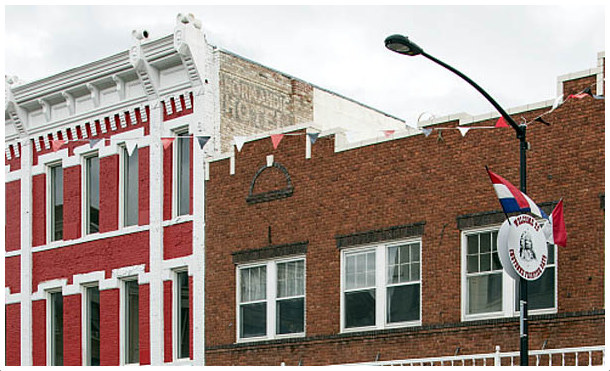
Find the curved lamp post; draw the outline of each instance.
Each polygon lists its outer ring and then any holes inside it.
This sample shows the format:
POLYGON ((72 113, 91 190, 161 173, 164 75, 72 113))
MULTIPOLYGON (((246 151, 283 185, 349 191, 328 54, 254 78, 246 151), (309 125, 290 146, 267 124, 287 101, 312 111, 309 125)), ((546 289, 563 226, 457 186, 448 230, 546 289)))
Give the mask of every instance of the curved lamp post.
MULTIPOLYGON (((420 46, 409 40, 406 36, 396 34, 387 37, 385 40, 385 46, 390 50, 397 53, 409 56, 414 56, 421 55, 449 70, 457 75, 467 82, 486 98, 496 109, 511 127, 516 131, 516 135, 520 142, 520 190, 526 194, 526 152, 528 148, 528 144, 526 140, 526 126, 517 124, 499 104, 482 88, 467 76, 451 66, 439 60, 425 52, 420 46)), ((520 365, 524 366, 528 366, 528 337, 527 314, 527 280, 520 277, 520 365)))

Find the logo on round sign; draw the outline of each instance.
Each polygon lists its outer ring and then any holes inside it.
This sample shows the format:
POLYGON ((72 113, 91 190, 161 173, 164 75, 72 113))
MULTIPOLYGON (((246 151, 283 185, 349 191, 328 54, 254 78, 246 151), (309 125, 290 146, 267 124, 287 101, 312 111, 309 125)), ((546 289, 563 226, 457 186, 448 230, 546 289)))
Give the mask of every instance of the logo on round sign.
POLYGON ((503 223, 498 234, 497 243, 499 257, 503 267, 511 277, 516 279, 521 277, 527 280, 535 280, 541 277, 546 267, 548 260, 548 249, 545 236, 541 226, 533 216, 525 214, 509 218, 503 223))

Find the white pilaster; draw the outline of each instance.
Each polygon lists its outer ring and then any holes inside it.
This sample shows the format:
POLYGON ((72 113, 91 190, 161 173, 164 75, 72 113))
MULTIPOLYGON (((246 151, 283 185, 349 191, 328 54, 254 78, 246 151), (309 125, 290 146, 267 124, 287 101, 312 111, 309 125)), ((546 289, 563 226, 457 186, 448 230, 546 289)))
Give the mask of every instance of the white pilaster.
POLYGON ((20 287, 21 297, 20 313, 21 335, 21 366, 32 366, 33 359, 32 354, 32 303, 31 299, 32 289, 32 228, 31 230, 32 219, 32 148, 27 138, 22 140, 21 163, 21 226, 20 230, 21 248, 21 259, 20 263, 21 283, 20 287))
POLYGON ((159 102, 155 101, 150 110, 150 139, 149 172, 150 192, 149 207, 150 211, 149 222, 150 226, 149 235, 149 254, 150 276, 149 284, 150 300, 149 306, 150 314, 150 339, 151 365, 162 365, 164 352, 163 315, 163 291, 162 272, 163 250, 163 229, 162 225, 163 211, 163 152, 161 142, 162 113, 159 102))

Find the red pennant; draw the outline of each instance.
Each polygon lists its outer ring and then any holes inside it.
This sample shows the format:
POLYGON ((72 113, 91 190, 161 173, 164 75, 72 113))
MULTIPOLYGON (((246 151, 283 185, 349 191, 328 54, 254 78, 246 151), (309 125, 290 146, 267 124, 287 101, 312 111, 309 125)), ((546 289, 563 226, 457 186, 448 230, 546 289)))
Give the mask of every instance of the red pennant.
POLYGON ((66 142, 65 140, 52 140, 51 143, 52 151, 55 152, 61 148, 66 142))
POLYGON ((395 130, 383 130, 384 134, 385 137, 388 138, 393 134, 395 133, 395 130))
POLYGON ((496 123, 495 126, 496 128, 500 128, 509 127, 509 126, 503 117, 500 117, 496 123))
POLYGON ((162 143, 164 150, 168 148, 175 139, 176 138, 161 138, 162 143))
POLYGON ((590 94, 584 93, 580 93, 578 94, 572 94, 568 96, 568 98, 572 98, 581 99, 586 97, 590 94))
POLYGON ((277 149, 278 146, 284 135, 285 134, 274 134, 270 136, 273 144, 273 148, 276 149, 277 149))

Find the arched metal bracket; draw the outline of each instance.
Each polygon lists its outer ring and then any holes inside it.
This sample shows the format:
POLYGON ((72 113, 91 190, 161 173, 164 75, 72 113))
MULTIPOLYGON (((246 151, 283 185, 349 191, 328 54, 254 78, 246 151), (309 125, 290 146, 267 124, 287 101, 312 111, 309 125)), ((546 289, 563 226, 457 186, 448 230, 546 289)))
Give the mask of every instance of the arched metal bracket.
POLYGON ((292 196, 294 190, 289 173, 285 167, 279 163, 275 162, 270 166, 263 165, 256 173, 251 183, 248 196, 247 196, 246 200, 248 204, 254 204, 263 202, 267 202, 292 196), (286 185, 284 188, 253 194, 256 182, 260 175, 266 170, 272 168, 276 168, 282 172, 286 181, 286 185))

